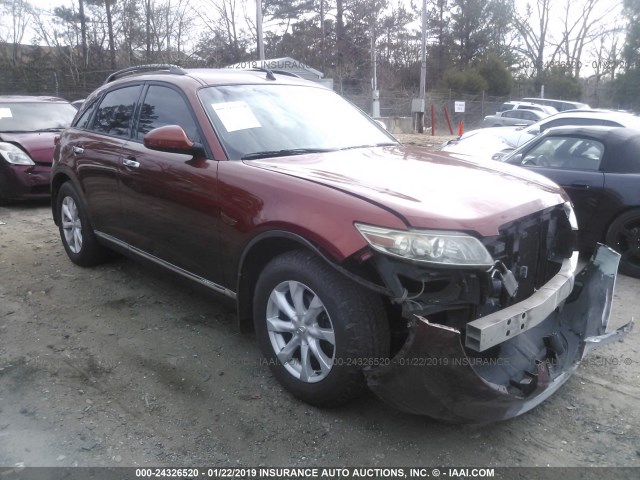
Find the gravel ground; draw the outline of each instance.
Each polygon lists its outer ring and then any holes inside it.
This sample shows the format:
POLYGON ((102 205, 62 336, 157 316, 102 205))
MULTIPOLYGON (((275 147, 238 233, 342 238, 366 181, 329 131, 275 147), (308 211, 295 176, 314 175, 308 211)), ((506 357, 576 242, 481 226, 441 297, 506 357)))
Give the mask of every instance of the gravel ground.
MULTIPOLYGON (((338 410, 321 410, 301 403, 283 391, 260 361, 254 336, 238 334, 232 309, 180 280, 120 257, 93 270, 73 266, 63 251, 47 204, 25 204, 0 209, 0 466, 191 466, 195 465, 220 466, 395 466, 418 465, 514 466, 640 466, 640 336, 637 328, 624 343, 616 343, 591 354, 571 380, 553 397, 529 413, 509 421, 486 426, 451 426, 396 411, 370 395, 338 410)), ((619 327, 640 310, 639 280, 619 276, 611 324, 619 327)))

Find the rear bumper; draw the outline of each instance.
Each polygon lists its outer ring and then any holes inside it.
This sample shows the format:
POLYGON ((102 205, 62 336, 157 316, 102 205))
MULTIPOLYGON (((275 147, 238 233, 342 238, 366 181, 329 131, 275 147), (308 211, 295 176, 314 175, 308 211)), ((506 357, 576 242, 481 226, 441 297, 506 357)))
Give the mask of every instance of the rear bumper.
MULTIPOLYGON (((404 346, 388 365, 364 371, 369 386, 380 398, 409 413, 425 415, 445 421, 459 423, 485 423, 511 418, 530 410, 550 396, 567 380, 590 349, 622 338, 631 330, 633 322, 611 332, 607 332, 619 255, 608 247, 600 245, 583 271, 576 276, 573 290, 567 299, 548 313, 549 301, 531 302, 533 296, 513 307, 523 308, 530 317, 545 315, 536 325, 482 353, 466 348, 461 331, 433 323, 422 317, 415 318, 404 346)), ((512 318, 513 309, 505 309, 499 321, 512 318)), ((565 280, 555 282, 559 296, 567 284, 565 280)), ((549 296, 551 292, 535 293, 549 296)), ((545 287, 553 283, 553 278, 545 287)))
POLYGON ((29 166, 21 165, 10 165, 5 162, 0 160, 0 192, 2 196, 8 199, 19 199, 46 198, 50 196, 50 175, 51 169, 50 165, 46 165, 38 164, 29 166))

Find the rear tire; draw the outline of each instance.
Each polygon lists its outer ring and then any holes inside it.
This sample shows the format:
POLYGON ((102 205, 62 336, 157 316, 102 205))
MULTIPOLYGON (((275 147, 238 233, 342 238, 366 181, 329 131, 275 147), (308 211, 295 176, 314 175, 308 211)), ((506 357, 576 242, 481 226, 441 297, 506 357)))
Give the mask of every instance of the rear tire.
POLYGON ((619 269, 620 273, 636 278, 640 278, 640 209, 633 209, 622 214, 613 221, 606 234, 606 244, 621 254, 619 269))
POLYGON ((59 221, 59 231, 64 248, 71 261, 78 265, 85 267, 96 265, 103 262, 107 256, 107 250, 98 243, 94 233, 85 207, 76 189, 71 182, 65 182, 58 191, 56 207, 59 221))
POLYGON ((388 357, 390 340, 386 313, 380 297, 349 280, 310 252, 299 250, 280 255, 267 264, 260 276, 255 289, 253 310, 256 335, 262 351, 275 377, 290 393, 308 403, 319 406, 329 407, 342 404, 358 396, 367 387, 361 370, 368 365, 378 365, 388 357))

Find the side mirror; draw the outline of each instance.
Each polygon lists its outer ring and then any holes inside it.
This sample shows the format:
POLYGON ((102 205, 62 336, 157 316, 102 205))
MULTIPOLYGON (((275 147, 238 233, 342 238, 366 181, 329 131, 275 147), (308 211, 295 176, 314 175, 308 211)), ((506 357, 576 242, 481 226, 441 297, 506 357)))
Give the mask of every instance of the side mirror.
POLYGON ((522 165, 523 158, 523 154, 522 153, 518 153, 510 158, 508 161, 508 163, 515 165, 522 165))
POLYGON ((143 137, 143 141, 146 148, 159 151, 174 153, 193 155, 204 155, 204 149, 202 145, 191 141, 187 136, 184 130, 179 125, 168 125, 151 130, 143 137))

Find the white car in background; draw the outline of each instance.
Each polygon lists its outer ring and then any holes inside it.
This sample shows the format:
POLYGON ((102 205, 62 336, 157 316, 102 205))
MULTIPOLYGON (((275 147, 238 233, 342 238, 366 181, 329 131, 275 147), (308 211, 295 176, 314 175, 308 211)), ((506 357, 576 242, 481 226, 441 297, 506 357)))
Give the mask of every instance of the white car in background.
POLYGON ((640 131, 640 117, 629 113, 606 110, 589 109, 561 112, 546 118, 526 127, 505 127, 483 128, 470 131, 464 134, 457 140, 452 141, 440 148, 447 152, 468 155, 476 158, 497 160, 510 151, 520 146, 550 128, 561 126, 608 126, 632 128, 640 131))
POLYGON ((497 113, 512 110, 527 110, 536 111, 542 113, 546 116, 552 115, 558 113, 557 109, 551 106, 538 104, 530 102, 514 101, 509 101, 503 103, 499 108, 497 113))

